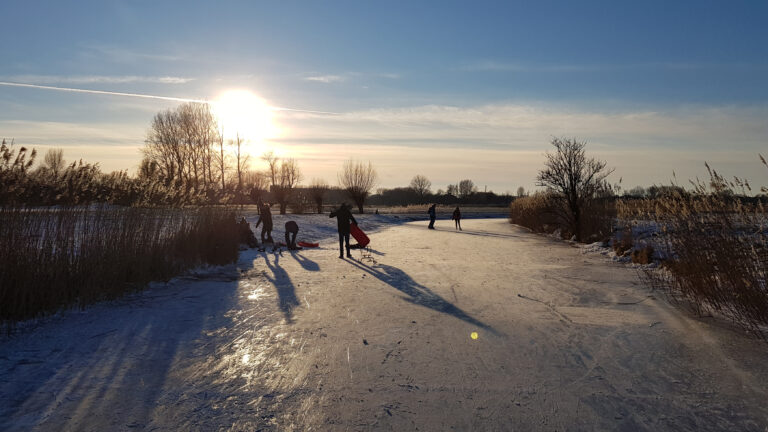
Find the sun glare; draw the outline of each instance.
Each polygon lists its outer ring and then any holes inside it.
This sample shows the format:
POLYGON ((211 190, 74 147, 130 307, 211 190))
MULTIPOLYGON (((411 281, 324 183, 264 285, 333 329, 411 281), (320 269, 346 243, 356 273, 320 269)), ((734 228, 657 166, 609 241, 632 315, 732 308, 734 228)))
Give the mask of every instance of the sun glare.
POLYGON ((268 139, 278 137, 280 131, 273 121, 272 116, 272 111, 264 100, 247 90, 230 90, 221 94, 214 104, 214 112, 223 130, 225 138, 232 139, 236 136, 255 143, 262 143, 268 139))

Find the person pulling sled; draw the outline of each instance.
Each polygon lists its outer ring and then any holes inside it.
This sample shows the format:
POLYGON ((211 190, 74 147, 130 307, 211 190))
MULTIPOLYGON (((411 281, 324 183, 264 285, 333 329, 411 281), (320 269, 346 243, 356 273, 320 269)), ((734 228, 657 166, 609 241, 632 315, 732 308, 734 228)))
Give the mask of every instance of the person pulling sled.
POLYGON ((352 208, 345 203, 342 203, 339 208, 333 211, 329 214, 329 218, 337 218, 337 225, 339 237, 340 253, 339 258, 344 259, 344 246, 346 243, 346 253, 348 258, 352 258, 350 251, 350 223, 358 224, 357 223, 350 210, 352 208))

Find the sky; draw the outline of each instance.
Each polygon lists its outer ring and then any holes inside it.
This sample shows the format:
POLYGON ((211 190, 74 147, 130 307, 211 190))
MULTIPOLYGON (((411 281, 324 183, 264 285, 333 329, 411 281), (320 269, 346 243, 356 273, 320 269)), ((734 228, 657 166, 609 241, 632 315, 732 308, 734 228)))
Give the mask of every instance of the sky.
POLYGON ((4 0, 0 5, 4 33, 0 43, 0 132, 0 136, 43 153, 50 148, 63 148, 65 159, 98 162, 103 171, 136 170, 149 126, 155 113, 180 105, 179 100, 133 97, 125 93, 214 102, 229 90, 250 90, 270 106, 299 110, 270 112, 276 132, 267 137, 254 137, 248 144, 253 169, 264 169, 258 155, 266 151, 297 159, 306 183, 316 177, 335 184, 342 163, 349 158, 372 162, 380 176, 378 187, 406 186, 415 174, 426 175, 436 191, 468 177, 481 189, 514 193, 519 186, 531 190, 554 136, 586 141, 588 153, 616 169, 610 180, 628 188, 706 177, 705 162, 727 176, 742 176, 755 185, 768 185, 768 170, 759 163, 758 152, 768 157, 768 1, 525 1, 323 1, 68 1, 4 0), (101 91, 94 93, 55 90, 46 87, 101 91))

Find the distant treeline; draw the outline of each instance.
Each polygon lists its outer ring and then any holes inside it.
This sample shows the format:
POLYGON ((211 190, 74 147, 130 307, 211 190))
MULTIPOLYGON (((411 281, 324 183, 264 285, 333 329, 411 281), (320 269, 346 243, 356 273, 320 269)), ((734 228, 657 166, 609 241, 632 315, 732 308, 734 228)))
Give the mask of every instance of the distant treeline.
POLYGON ((135 175, 131 175, 126 171, 103 173, 98 164, 81 161, 66 163, 62 150, 49 150, 40 162, 36 150, 17 146, 3 139, 0 150, 0 205, 48 206, 55 205, 67 206, 100 203, 139 207, 223 204, 255 204, 261 201, 278 205, 281 214, 287 211, 294 213, 321 212, 324 205, 337 205, 344 202, 370 206, 402 206, 433 203, 448 205, 462 204, 506 206, 515 198, 510 195, 498 195, 492 192, 478 192, 472 180, 466 179, 455 185, 448 185, 447 191, 438 190, 435 194, 430 190, 431 182, 418 174, 408 187, 381 188, 369 196, 371 179, 360 178, 376 174, 371 166, 347 161, 341 174, 353 174, 342 180, 342 186, 334 187, 322 180, 314 179, 306 186, 300 185, 301 173, 297 162, 291 159, 281 160, 269 153, 261 157, 268 167, 265 171, 248 170, 244 164, 241 170, 226 170, 215 181, 191 174, 189 169, 179 170, 172 174, 165 169, 160 169, 155 157, 146 156, 135 175))

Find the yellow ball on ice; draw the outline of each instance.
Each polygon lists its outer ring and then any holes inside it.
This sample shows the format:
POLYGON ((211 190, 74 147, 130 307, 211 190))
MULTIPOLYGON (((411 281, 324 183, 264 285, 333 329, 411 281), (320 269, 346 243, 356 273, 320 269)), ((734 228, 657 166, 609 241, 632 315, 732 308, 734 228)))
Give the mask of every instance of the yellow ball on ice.
POLYGON ((470 336, 474 340, 478 339, 479 336, 477 332, 472 332, 470 336))

